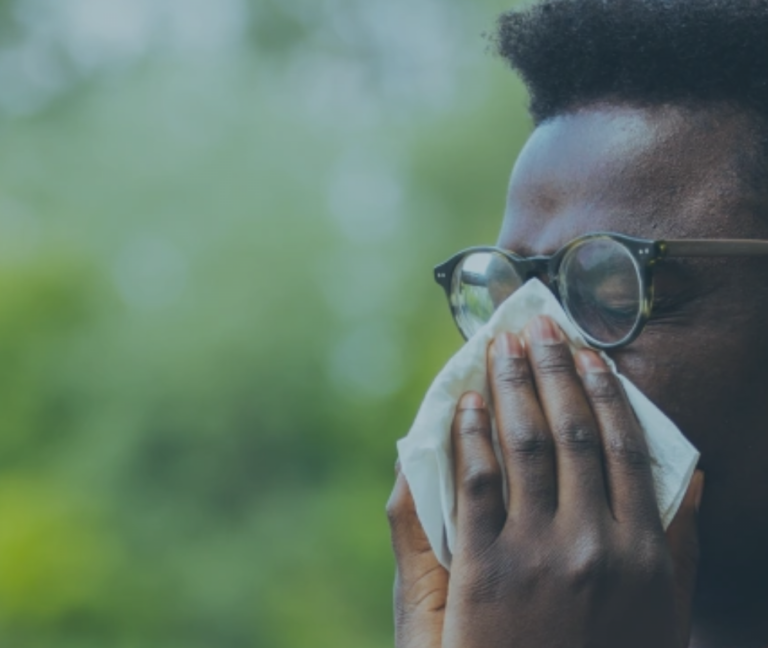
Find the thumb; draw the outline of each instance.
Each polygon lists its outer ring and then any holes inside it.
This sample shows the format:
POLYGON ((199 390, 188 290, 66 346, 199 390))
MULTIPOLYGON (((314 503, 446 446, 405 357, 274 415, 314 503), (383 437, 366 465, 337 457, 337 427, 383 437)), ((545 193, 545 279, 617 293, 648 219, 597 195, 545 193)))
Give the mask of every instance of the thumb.
POLYGON ((680 636, 680 645, 686 648, 689 644, 692 611, 699 555, 697 519, 704 488, 704 472, 697 470, 694 474, 677 514, 667 530, 666 534, 669 550, 673 561, 675 582, 678 625, 680 636))
POLYGON ((442 643, 442 629, 448 589, 449 573, 439 562, 433 552, 429 541, 420 523, 408 484, 398 465, 396 469, 398 474, 396 484, 387 506, 397 567, 394 591, 395 631, 397 648, 439 648, 442 643))

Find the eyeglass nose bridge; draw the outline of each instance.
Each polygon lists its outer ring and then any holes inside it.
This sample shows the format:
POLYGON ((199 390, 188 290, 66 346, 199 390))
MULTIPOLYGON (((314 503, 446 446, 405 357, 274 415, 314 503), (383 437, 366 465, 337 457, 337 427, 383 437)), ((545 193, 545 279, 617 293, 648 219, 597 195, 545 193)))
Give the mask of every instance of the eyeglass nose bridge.
POLYGON ((523 274, 525 283, 534 277, 543 283, 556 295, 558 295, 557 282, 557 271, 553 268, 552 257, 548 256, 539 256, 535 257, 530 257, 525 259, 525 266, 523 274))

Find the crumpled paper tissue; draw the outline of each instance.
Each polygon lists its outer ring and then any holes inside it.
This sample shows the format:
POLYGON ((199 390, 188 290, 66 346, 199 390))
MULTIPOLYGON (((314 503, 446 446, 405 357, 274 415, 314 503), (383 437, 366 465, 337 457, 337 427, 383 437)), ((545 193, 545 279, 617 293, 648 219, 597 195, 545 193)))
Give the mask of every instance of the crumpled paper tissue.
MULTIPOLYGON (((491 340, 500 332, 520 333, 529 320, 536 315, 547 315, 559 324, 574 349, 589 346, 570 320, 550 290, 537 279, 531 279, 504 302, 485 325, 454 355, 432 383, 407 436, 397 443, 400 464, 413 496, 418 516, 437 558, 443 566, 449 568, 456 537, 454 478, 450 430, 458 400, 466 391, 477 391, 490 404, 486 370, 486 349, 491 340)), ((666 529, 678 510, 698 461, 699 454, 669 418, 665 415, 625 377, 617 373, 614 362, 604 353, 600 353, 620 379, 646 437, 652 462, 652 472, 661 518, 666 529)))

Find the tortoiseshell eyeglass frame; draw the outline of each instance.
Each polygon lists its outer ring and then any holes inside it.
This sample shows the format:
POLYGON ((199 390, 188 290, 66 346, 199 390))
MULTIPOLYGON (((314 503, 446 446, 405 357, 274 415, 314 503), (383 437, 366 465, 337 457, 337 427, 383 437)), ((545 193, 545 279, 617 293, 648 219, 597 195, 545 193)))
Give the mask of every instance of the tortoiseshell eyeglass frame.
POLYGON ((639 276, 641 301, 639 315, 631 331, 619 341, 606 343, 594 338, 581 328, 564 305, 566 312, 573 323, 593 346, 607 350, 627 345, 640 335, 651 314, 653 302, 653 269, 658 262, 668 257, 739 257, 768 256, 768 240, 732 239, 685 239, 653 240, 637 238, 610 232, 594 232, 578 237, 567 243, 552 255, 524 257, 503 249, 491 246, 481 246, 464 249, 434 268, 434 279, 444 290, 448 299, 452 316, 463 337, 467 339, 467 333, 461 328, 454 289, 458 284, 454 276, 456 270, 467 256, 479 252, 495 252, 507 259, 524 282, 534 277, 543 277, 558 300, 562 302, 558 293, 558 274, 562 260, 569 251, 587 241, 597 239, 610 239, 620 244, 627 250, 634 261, 639 276))

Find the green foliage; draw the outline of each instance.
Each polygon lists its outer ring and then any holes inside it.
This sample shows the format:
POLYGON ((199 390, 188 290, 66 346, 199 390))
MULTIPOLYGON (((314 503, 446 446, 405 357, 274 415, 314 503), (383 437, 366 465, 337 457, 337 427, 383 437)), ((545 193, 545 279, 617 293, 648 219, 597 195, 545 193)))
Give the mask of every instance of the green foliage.
POLYGON ((18 648, 382 647, 391 645, 391 561, 384 507, 392 481, 396 439, 405 434, 431 378, 461 342, 430 268, 464 245, 495 241, 510 167, 528 129, 522 89, 484 50, 479 32, 502 7, 490 0, 461 15, 451 47, 461 51, 440 102, 417 81, 395 92, 384 77, 406 78, 409 71, 384 72, 397 47, 368 47, 361 75, 357 48, 335 40, 328 26, 360 3, 252 3, 253 16, 267 16, 248 33, 257 45, 220 58, 152 55, 131 66, 75 83, 42 111, 0 120, 0 523, 0 645, 18 648))

